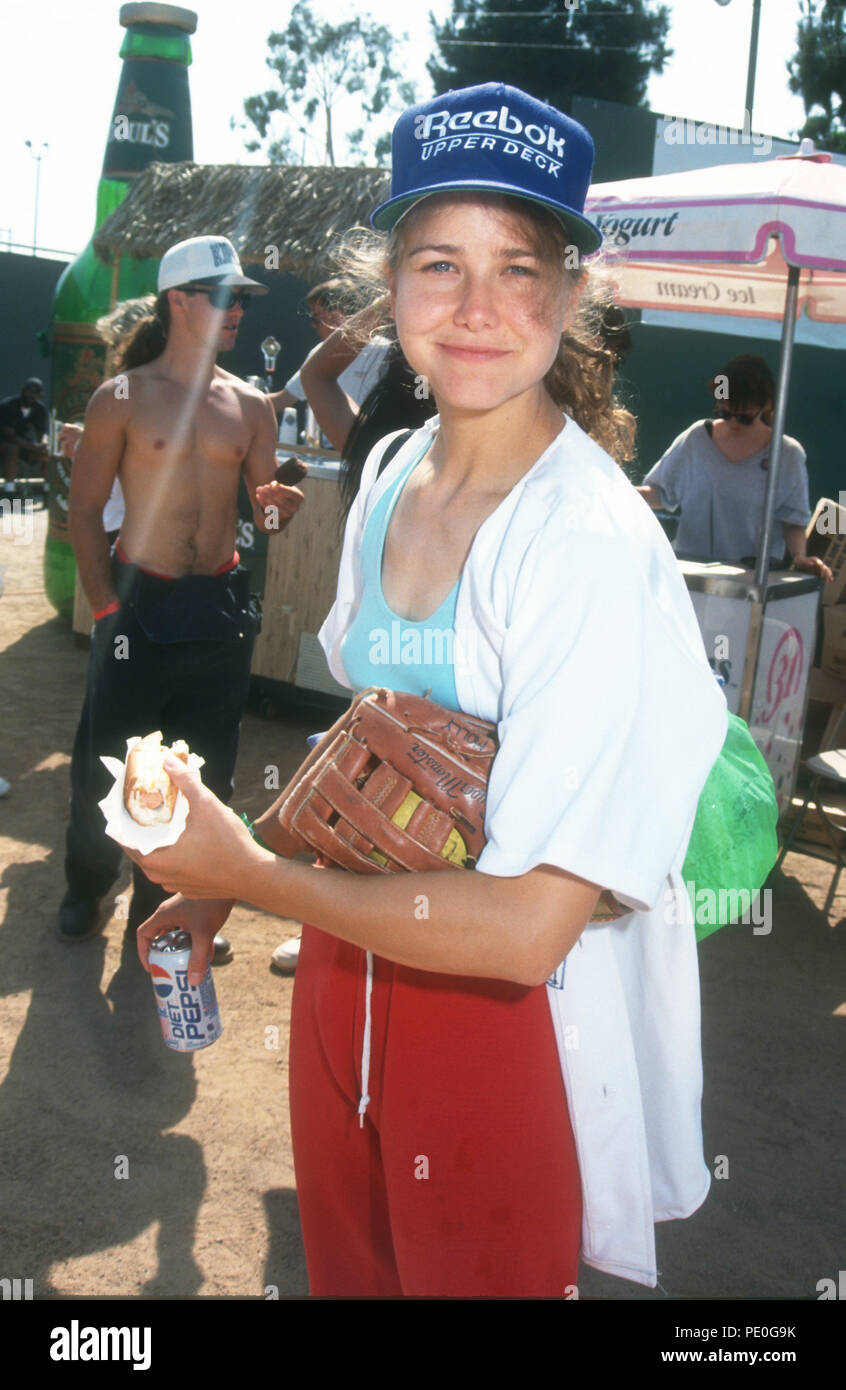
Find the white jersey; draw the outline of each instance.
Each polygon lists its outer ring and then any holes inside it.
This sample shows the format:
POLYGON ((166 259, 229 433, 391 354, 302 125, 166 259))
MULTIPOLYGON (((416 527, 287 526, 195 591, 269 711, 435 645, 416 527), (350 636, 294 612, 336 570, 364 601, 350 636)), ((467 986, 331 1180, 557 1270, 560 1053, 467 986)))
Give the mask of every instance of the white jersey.
MULTIPOLYGON (((456 607, 455 680, 461 710, 497 722, 500 744, 488 788, 485 846, 476 871, 512 877, 548 863, 613 891, 632 911, 614 923, 588 926, 547 989, 578 1152, 584 1203, 581 1257, 600 1269, 653 1286, 656 1282, 653 1222, 692 1213, 706 1196, 710 1177, 702 1155, 698 972, 692 912, 680 875, 699 794, 725 740, 726 704, 707 662, 691 603, 670 547, 656 519, 612 459, 567 416, 561 433, 479 529, 462 572, 456 607)), ((367 460, 358 497, 348 518, 335 603, 319 634, 333 675, 348 687, 340 645, 360 602, 359 548, 368 511, 438 423, 437 416, 412 435, 377 480, 381 443, 367 460)))
MULTIPOLYGON (((358 405, 362 403, 381 375, 390 345, 386 339, 377 338, 366 345, 349 366, 338 376, 338 383, 348 396, 358 405)), ((300 401, 306 400, 306 395, 298 372, 285 383, 285 389, 300 401)))
POLYGON ((124 497, 119 479, 116 477, 102 514, 103 529, 108 533, 119 531, 123 521, 125 509, 124 497))

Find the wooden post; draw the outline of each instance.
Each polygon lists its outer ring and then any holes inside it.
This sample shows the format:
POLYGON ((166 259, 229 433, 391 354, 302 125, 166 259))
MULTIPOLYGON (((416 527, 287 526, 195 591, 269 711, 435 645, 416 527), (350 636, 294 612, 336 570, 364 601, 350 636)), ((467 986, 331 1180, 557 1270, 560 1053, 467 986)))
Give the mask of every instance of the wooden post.
POLYGON ((120 251, 115 251, 114 256, 113 269, 110 293, 110 310, 113 310, 118 300, 121 255, 120 251))

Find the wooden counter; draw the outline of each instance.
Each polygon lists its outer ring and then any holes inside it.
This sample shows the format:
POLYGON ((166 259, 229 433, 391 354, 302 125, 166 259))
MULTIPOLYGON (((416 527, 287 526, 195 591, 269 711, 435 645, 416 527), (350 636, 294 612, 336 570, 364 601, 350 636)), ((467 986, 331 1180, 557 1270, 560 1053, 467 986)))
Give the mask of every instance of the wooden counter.
MULTIPOLYGON (((336 477, 309 475, 300 485, 305 497, 304 505, 285 531, 268 542, 263 604, 262 630, 257 640, 252 665, 253 675, 300 684, 296 670, 302 658, 307 666, 316 644, 316 635, 334 600, 342 541, 339 486, 336 477)), ((340 689, 325 670, 325 681, 315 687, 337 693, 340 689)))

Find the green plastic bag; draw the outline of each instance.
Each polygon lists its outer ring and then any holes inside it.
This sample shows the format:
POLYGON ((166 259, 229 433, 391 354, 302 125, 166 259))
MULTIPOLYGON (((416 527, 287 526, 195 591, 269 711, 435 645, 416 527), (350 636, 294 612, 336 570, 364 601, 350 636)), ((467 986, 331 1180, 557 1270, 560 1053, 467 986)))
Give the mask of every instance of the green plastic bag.
POLYGON ((744 721, 729 712, 727 737, 702 791, 682 872, 693 907, 697 942, 742 916, 748 921, 758 893, 777 859, 778 849, 777 829, 778 806, 771 774, 744 721))

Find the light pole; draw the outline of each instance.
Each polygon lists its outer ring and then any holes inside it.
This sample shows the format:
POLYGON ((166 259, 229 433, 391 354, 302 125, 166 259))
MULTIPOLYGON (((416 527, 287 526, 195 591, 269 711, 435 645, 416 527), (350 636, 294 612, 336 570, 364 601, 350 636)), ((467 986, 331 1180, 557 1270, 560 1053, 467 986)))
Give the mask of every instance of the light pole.
POLYGON ((32 141, 26 139, 25 143, 36 163, 35 204, 34 213, 33 236, 32 255, 36 255, 37 241, 37 231, 39 198, 40 182, 40 164, 48 149, 48 143, 42 141, 37 151, 32 141))
MULTIPOLYGON (((751 131, 757 59, 757 53, 761 7, 761 0, 753 0, 753 9, 749 56, 747 75, 747 81, 743 127, 745 128, 747 116, 751 131)), ((722 6, 727 6, 732 0, 715 0, 722 6)))

